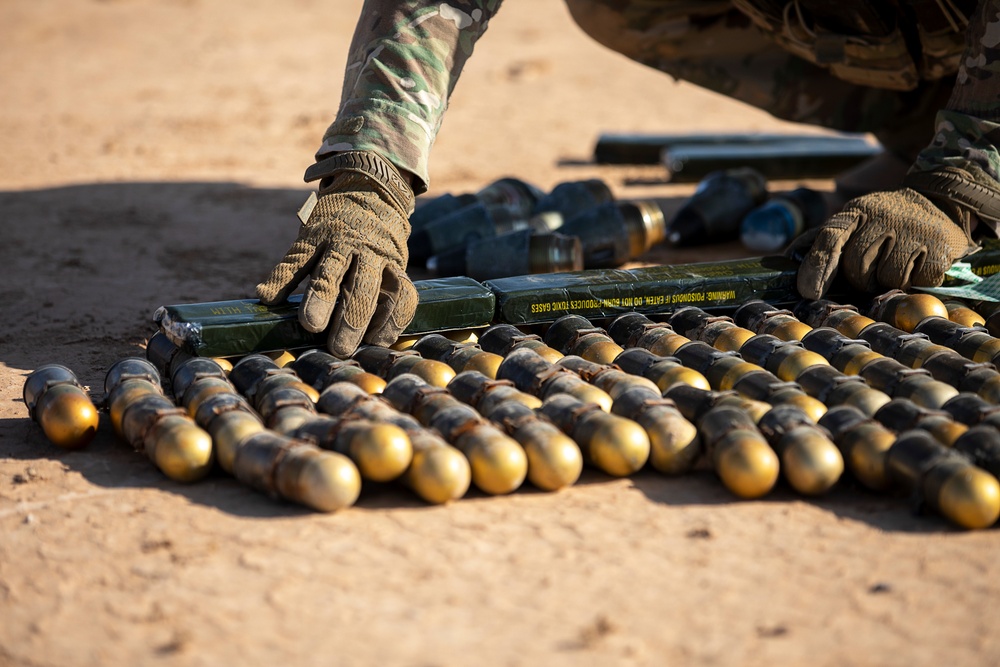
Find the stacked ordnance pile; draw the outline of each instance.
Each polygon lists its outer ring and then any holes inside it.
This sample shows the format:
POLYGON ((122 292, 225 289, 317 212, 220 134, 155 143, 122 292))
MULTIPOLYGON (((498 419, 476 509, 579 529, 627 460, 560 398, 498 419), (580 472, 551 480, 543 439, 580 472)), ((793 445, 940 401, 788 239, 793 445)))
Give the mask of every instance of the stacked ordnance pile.
MULTIPOLYGON (((944 304, 933 296, 893 292, 875 299, 866 316, 855 307, 826 301, 804 302, 793 312, 752 300, 725 317, 684 306, 656 320, 634 311, 597 325, 577 315, 561 316, 539 335, 502 323, 466 336, 434 334, 400 340, 393 349, 363 346, 348 360, 317 350, 250 355, 234 360, 190 356, 159 332, 149 340, 145 358, 121 359, 106 372, 103 406, 118 437, 145 454, 169 479, 191 483, 217 469, 268 495, 326 512, 352 506, 366 485, 400 482, 425 502, 437 504, 458 500, 472 485, 488 496, 514 492, 525 482, 550 493, 574 484, 586 465, 613 477, 627 477, 647 467, 669 476, 710 469, 736 498, 761 499, 781 483, 806 498, 826 494, 846 477, 872 491, 910 499, 966 529, 992 526, 1000 514, 1000 339, 992 336, 984 318, 965 306, 944 304)), ((53 443, 69 449, 84 446, 97 430, 97 410, 69 368, 51 364, 31 373, 23 390, 30 413, 53 443)))

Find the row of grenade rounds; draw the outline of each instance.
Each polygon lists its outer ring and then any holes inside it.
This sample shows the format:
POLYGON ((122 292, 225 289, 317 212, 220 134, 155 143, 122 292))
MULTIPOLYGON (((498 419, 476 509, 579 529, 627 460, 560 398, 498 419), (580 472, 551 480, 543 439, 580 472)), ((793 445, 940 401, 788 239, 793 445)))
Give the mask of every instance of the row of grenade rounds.
MULTIPOLYGON (((917 494, 926 506, 966 529, 992 525, 1000 511, 1000 371, 996 370, 997 345, 977 320, 970 327, 944 318, 968 314, 925 297, 897 294, 877 299, 870 318, 849 307, 810 301, 799 309, 802 319, 758 301, 744 305, 729 319, 686 306, 657 322, 637 313, 622 314, 603 329, 576 315, 561 317, 539 336, 501 323, 467 339, 431 334, 397 343, 396 349, 363 346, 351 359, 338 359, 316 349, 295 355, 249 355, 235 363, 189 357, 159 334, 149 341, 146 360, 128 359, 114 365, 105 379, 106 402, 115 431, 174 480, 194 481, 216 466, 263 493, 327 511, 352 505, 365 479, 381 483, 398 478, 424 500, 437 504, 462 497, 470 484, 490 495, 514 492, 525 480, 548 492, 574 484, 585 464, 621 478, 647 466, 671 476, 706 466, 738 498, 762 498, 783 477, 793 490, 810 497, 828 492, 846 471, 874 490, 901 490, 917 494), (168 378, 173 400, 161 389, 160 374, 168 378), (929 336, 946 336, 950 345, 935 343, 929 336)), ((50 366, 38 369, 24 385, 29 412, 56 444, 81 447, 96 429, 96 410, 68 368, 50 366)))

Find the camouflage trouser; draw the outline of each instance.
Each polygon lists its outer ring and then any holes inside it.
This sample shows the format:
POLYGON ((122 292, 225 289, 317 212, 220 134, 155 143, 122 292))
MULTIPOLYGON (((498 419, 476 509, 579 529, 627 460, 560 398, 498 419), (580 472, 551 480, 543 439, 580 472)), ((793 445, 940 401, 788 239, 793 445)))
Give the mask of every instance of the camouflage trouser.
POLYGON ((827 70, 787 52, 727 0, 565 0, 571 14, 580 27, 596 41, 636 61, 680 79, 765 110, 778 118, 845 131, 872 132, 886 147, 911 161, 934 134, 935 113, 946 105, 955 81, 954 76, 919 83, 915 90, 905 92, 862 86, 837 79, 827 70))

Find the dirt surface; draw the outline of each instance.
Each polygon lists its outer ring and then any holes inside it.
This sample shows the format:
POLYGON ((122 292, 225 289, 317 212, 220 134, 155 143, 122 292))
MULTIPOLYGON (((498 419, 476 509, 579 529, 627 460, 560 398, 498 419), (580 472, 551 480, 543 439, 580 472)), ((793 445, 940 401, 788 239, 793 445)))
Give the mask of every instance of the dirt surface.
MULTIPOLYGON (((336 107, 347 48, 360 0, 214 3, 203 0, 38 0, 0 3, 0 145, 0 313, 0 665, 280 664, 517 665, 539 664, 836 665, 987 665, 1000 660, 994 616, 1000 587, 996 531, 960 532, 939 518, 914 515, 906 499, 873 495, 846 483, 819 500, 804 500, 782 486, 762 502, 737 502, 708 471, 672 480, 648 471, 617 481, 590 470, 576 487, 552 495, 525 489, 505 498, 474 493, 447 507, 427 507, 400 486, 366 487, 356 508, 325 516, 267 499, 220 474, 192 486, 171 482, 115 437, 104 414, 97 439, 83 452, 63 452, 47 442, 20 399, 25 375, 45 362, 69 365, 99 398, 106 368, 121 357, 141 355, 157 305, 246 297, 295 235, 295 211, 308 192, 300 177, 336 107)), ((598 133, 703 130, 803 130, 643 68, 589 41, 557 0, 509 0, 467 67, 432 158, 432 193, 472 191, 501 176, 517 175, 546 188, 565 180, 604 176, 619 195, 682 197, 691 188, 663 185, 659 168, 598 168, 588 163, 598 133)), ((688 253, 658 251, 643 260, 678 262, 742 254, 736 243, 688 253)))

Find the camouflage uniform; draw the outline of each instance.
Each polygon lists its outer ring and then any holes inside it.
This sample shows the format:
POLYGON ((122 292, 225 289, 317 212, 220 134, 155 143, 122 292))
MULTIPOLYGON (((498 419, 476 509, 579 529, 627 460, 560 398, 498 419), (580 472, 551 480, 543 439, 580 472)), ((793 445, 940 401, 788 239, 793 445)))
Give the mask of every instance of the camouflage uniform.
MULTIPOLYGON (((808 43, 817 36, 795 12, 799 2, 752 2, 744 0, 566 0, 572 15, 584 30, 601 43, 641 63, 760 108, 780 118, 842 130, 874 132, 889 149, 916 159, 913 170, 929 170, 941 165, 976 165, 1000 181, 1000 0, 981 0, 968 18, 957 12, 947 14, 952 27, 933 32, 921 28, 913 33, 920 42, 920 55, 914 60, 902 35, 832 41, 836 57, 827 58, 830 39, 818 46, 808 43), (758 11, 757 6, 770 6, 784 11, 758 11), (852 62, 858 48, 863 54, 852 62)), ((458 76, 502 0, 366 0, 353 40, 337 119, 326 133, 318 157, 345 150, 375 150, 415 177, 414 188, 419 195, 428 185, 428 156, 458 76)))

